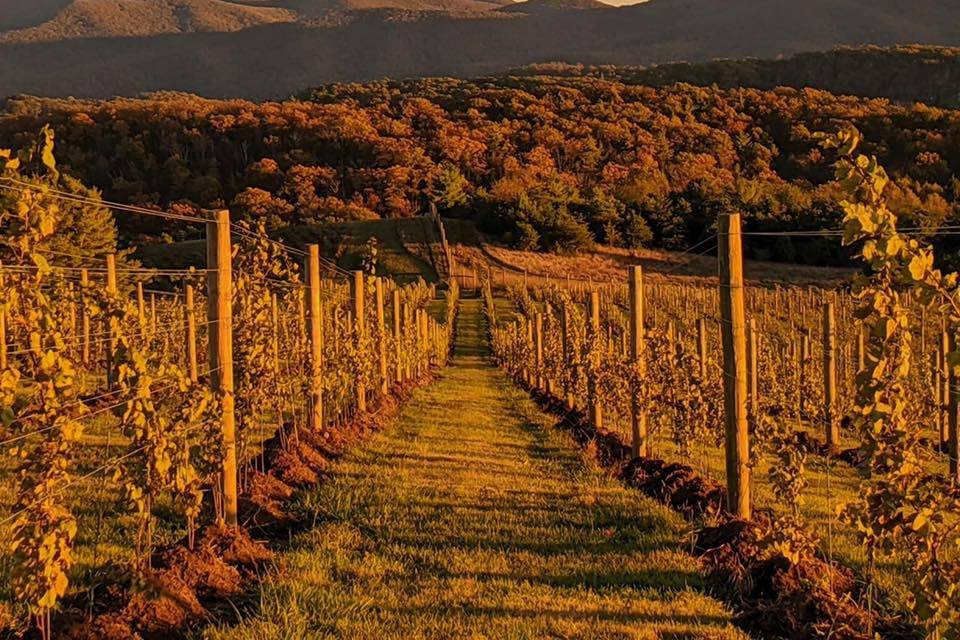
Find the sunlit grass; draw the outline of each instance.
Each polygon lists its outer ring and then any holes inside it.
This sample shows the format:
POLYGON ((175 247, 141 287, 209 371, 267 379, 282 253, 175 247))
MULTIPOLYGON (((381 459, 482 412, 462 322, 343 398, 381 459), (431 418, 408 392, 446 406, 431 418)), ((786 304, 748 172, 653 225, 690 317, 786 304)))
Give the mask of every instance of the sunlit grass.
POLYGON ((316 526, 295 538, 289 550, 283 553, 262 587, 259 608, 236 627, 207 630, 210 639, 325 638, 745 638, 731 623, 731 611, 708 594, 699 565, 686 552, 688 527, 676 514, 614 481, 590 463, 531 401, 485 361, 479 302, 467 300, 462 311, 455 365, 438 382, 417 392, 396 425, 335 464, 331 478, 299 501, 298 510, 316 526))

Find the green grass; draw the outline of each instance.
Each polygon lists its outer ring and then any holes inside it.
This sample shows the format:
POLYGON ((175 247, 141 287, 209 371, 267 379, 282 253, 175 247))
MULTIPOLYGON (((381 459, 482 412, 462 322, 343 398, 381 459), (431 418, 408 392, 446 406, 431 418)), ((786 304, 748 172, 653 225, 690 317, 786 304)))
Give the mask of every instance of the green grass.
POLYGON ((295 538, 263 582, 258 608, 233 627, 208 629, 204 637, 219 640, 318 638, 745 638, 731 623, 731 611, 707 593, 699 564, 686 553, 688 526, 671 511, 614 481, 588 461, 533 403, 487 362, 479 301, 467 300, 461 312, 454 362, 439 381, 417 392, 395 425, 339 461, 326 482, 300 500, 298 508, 315 526, 295 538))

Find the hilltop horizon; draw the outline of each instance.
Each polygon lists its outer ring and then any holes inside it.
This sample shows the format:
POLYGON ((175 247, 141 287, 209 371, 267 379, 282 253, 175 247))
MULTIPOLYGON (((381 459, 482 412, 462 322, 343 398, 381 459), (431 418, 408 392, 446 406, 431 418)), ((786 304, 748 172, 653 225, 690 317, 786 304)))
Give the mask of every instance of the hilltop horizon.
POLYGON ((432 76, 475 77, 542 62, 631 65, 706 61, 717 58, 774 57, 841 46, 914 44, 960 46, 960 8, 946 0, 921 0, 908 7, 894 0, 816 0, 802 4, 786 0, 758 3, 753 0, 655 0, 613 9, 592 0, 538 0, 508 5, 502 0, 216 0, 162 0, 119 4, 105 0, 42 0, 26 6, 12 0, 0 0, 0 95, 29 94, 56 97, 104 97, 162 90, 186 91, 209 97, 277 98, 318 84, 432 76))

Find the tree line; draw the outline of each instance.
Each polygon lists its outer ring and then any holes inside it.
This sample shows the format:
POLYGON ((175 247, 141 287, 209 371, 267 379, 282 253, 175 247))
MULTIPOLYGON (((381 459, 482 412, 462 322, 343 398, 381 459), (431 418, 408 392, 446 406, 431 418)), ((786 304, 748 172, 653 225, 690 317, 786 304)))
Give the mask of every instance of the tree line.
MULTIPOLYGON (((960 112, 916 104, 908 106, 808 89, 726 89, 677 85, 648 87, 595 77, 515 76, 475 80, 441 79, 328 85, 281 102, 216 100, 171 93, 103 101, 55 100, 21 97, 8 100, 0 116, 0 145, 22 147, 47 122, 56 132, 63 171, 101 190, 107 199, 185 210, 229 206, 238 219, 263 220, 269 228, 418 215, 433 203, 445 215, 474 218, 483 229, 525 249, 575 251, 599 242, 618 246, 684 248, 709 236, 720 213, 742 211, 746 232, 837 229, 842 219, 840 189, 818 145, 817 133, 851 123, 863 132, 865 152, 877 155, 891 173, 890 202, 905 225, 931 232, 956 219, 960 183, 954 178, 960 162, 960 112)), ((766 236, 750 240, 750 257, 821 264, 844 264, 847 258, 831 239, 766 236)), ((185 239, 190 232, 163 220, 118 220, 122 243, 185 239)))

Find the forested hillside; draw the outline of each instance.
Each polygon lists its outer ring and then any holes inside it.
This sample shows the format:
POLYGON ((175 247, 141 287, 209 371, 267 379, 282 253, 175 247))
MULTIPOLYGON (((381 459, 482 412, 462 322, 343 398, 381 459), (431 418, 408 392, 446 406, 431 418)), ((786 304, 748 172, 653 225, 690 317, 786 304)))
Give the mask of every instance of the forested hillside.
MULTIPOLYGON (((433 201, 444 214, 475 218, 485 229, 521 247, 552 250, 584 248, 595 240, 614 245, 683 248, 705 237, 720 213, 741 210, 749 231, 836 229, 841 218, 829 154, 821 151, 815 134, 854 124, 864 133, 866 150, 877 155, 895 179, 889 194, 905 225, 932 230, 956 218, 960 185, 954 177, 960 164, 960 112, 839 96, 812 90, 709 89, 680 85, 655 89, 594 78, 518 77, 472 81, 445 79, 359 85, 331 85, 282 104, 206 100, 176 93, 100 102, 17 99, 9 101, 0 119, 0 145, 21 146, 44 122, 56 129, 62 167, 115 200, 193 209, 229 205, 238 218, 264 218, 270 226, 417 215, 433 201)), ((749 243, 756 257, 824 263, 844 261, 836 242, 805 238, 760 237, 749 243)), ((120 220, 123 238, 136 241, 186 233, 168 222, 120 220)))
POLYGON ((960 49, 954 47, 904 45, 891 47, 842 47, 830 51, 806 52, 784 58, 768 59, 746 58, 716 60, 698 63, 680 62, 649 66, 577 65, 554 63, 531 65, 513 72, 522 75, 595 76, 639 85, 664 86, 681 82, 702 86, 718 86, 724 88, 750 87, 764 89, 772 89, 781 86, 822 89, 836 93, 872 97, 882 97, 903 102, 920 102, 941 107, 956 108, 960 105, 960 49))

